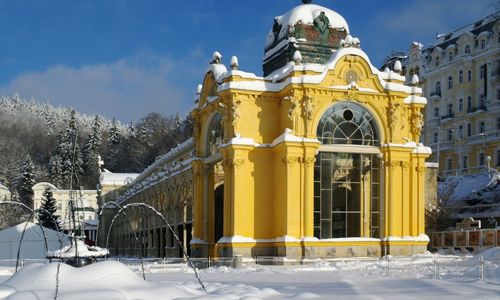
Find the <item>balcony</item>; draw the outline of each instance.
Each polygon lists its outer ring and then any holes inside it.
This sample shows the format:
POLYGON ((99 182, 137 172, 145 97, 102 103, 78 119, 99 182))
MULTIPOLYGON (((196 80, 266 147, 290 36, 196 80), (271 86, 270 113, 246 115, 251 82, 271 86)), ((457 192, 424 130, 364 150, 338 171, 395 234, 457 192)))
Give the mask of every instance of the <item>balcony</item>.
POLYGON ((449 119, 453 119, 454 117, 454 113, 450 113, 450 114, 442 116, 441 117, 441 121, 447 120, 449 119))
POLYGON ((441 91, 433 91, 435 92, 431 92, 430 95, 430 99, 433 100, 438 100, 441 96, 441 91))
POLYGON ((467 114, 472 114, 478 112, 486 112, 487 110, 486 106, 482 105, 478 105, 480 106, 471 107, 467 108, 467 114))

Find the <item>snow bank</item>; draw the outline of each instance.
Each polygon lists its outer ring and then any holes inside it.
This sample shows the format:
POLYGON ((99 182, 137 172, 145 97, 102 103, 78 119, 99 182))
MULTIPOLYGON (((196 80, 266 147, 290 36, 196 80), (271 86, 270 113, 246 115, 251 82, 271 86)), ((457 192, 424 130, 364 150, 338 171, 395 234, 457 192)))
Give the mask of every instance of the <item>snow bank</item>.
POLYGON ((77 240, 77 247, 74 247, 74 241, 75 240, 71 239, 71 245, 64 246, 63 248, 53 251, 49 251, 47 254, 48 257, 52 257, 69 258, 77 256, 84 257, 101 257, 109 254, 109 250, 95 246, 89 246, 85 244, 82 240, 77 240))
MULTIPOLYGON (((143 280, 123 264, 114 261, 98 262, 82 268, 74 268, 65 264, 60 264, 58 299, 86 300, 91 299, 147 299, 151 300, 158 299, 190 298, 204 294, 194 289, 171 283, 154 283, 143 280)), ((17 300, 44 299, 53 299, 55 294, 58 263, 45 264, 33 264, 27 266, 0 285, 0 299, 17 300)))

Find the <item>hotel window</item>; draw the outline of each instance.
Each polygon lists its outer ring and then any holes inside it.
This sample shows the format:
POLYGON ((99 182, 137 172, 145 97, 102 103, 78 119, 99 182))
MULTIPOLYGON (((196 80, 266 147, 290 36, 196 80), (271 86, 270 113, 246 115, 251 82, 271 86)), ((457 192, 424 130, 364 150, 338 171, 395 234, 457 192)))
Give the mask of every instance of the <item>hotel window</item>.
POLYGON ((448 78, 448 89, 454 88, 453 87, 453 78, 454 77, 450 76, 448 78))
POLYGON ((458 129, 459 127, 459 138, 463 138, 463 125, 459 125, 458 129))
POLYGON ((463 83, 463 70, 460 70, 459 73, 459 82, 460 84, 463 83))
POLYGON ((453 138, 453 130, 449 129, 448 132, 448 141, 451 141, 453 138))
POLYGON ((439 111, 439 107, 436 107, 434 111, 434 117, 438 118, 440 115, 439 111))
POLYGON ((469 138, 472 134, 472 125, 473 124, 469 123, 467 125, 467 135, 469 138))
POLYGON ((453 160, 450 158, 448 158, 447 163, 447 170, 450 171, 452 170, 453 166, 453 160))
POLYGON ((436 87, 435 92, 436 90, 436 93, 440 94, 441 92, 441 88, 440 81, 437 81, 435 87, 436 87))
POLYGON ((480 106, 485 106, 486 104, 486 99, 485 95, 480 95, 480 106))
POLYGON ((463 99, 459 99, 459 111, 462 112, 463 112, 464 109, 463 105, 463 101, 464 103, 463 99))
POLYGON ((496 153, 496 165, 497 167, 500 166, 500 150, 497 150, 496 153))
POLYGON ((500 101, 500 89, 497 89, 496 92, 496 100, 500 101))
POLYGON ((470 49, 470 45, 466 45, 465 48, 464 52, 467 54, 470 54, 471 50, 470 49))
POLYGON ((479 166, 481 166, 485 165, 485 155, 484 153, 480 153, 479 156, 479 166))
POLYGON ((463 169, 467 169, 468 167, 468 156, 463 156, 462 161, 462 167, 463 169))
POLYGON ((484 41, 486 40, 481 40, 481 49, 485 49, 486 42, 484 41))
POLYGON ((473 71, 469 70, 467 72, 467 79, 469 82, 472 81, 472 72, 473 71))
POLYGON ((436 57, 435 62, 435 66, 438 67, 440 63, 439 61, 439 57, 436 57))
POLYGON ((486 122, 483 121, 479 122, 479 131, 480 133, 484 133, 485 131, 485 123, 486 122))
POLYGON ((467 99, 467 110, 470 111, 472 110, 472 100, 471 96, 468 96, 467 99))
POLYGON ((448 107, 448 114, 449 116, 453 115, 453 104, 449 104, 448 107))
POLYGON ((500 130, 500 117, 498 118, 497 119, 497 130, 500 130))
POLYGON ((434 143, 438 143, 438 139, 439 135, 438 132, 434 132, 434 143))
POLYGON ((449 61, 453 61, 453 52, 449 52, 449 61))
POLYGON ((479 70, 480 76, 479 74, 480 78, 480 79, 484 79, 484 75, 486 68, 486 64, 485 66, 484 64, 480 66, 480 72, 479 70))

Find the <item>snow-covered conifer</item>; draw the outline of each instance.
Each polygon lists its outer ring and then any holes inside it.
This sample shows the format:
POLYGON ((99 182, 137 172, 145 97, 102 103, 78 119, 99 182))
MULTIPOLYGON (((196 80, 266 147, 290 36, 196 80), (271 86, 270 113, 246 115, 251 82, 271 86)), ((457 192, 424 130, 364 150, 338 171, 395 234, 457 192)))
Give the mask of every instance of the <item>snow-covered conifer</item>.
POLYGON ((28 154, 24 159, 20 161, 20 176, 19 181, 18 190, 20 201, 29 207, 33 209, 33 198, 34 194, 32 188, 35 183, 35 167, 31 158, 28 154))
POLYGON ((55 215, 55 213, 57 210, 57 203, 53 195, 51 188, 47 185, 43 193, 42 205, 40 210, 38 210, 38 215, 41 225, 48 228, 55 230, 60 230, 59 216, 55 215))

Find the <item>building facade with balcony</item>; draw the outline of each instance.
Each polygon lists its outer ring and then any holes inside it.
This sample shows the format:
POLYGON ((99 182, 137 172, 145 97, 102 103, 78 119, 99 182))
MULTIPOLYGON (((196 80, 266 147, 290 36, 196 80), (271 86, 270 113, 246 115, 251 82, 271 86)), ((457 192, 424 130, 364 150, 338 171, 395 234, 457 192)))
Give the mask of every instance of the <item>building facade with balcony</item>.
POLYGON ((415 42, 410 47, 403 64, 406 77, 410 79, 417 73, 428 102, 425 111, 425 125, 422 137, 424 143, 432 148, 433 155, 429 160, 439 163, 440 175, 460 175, 480 172, 488 167, 496 168, 500 166, 500 26, 499 18, 500 13, 495 13, 447 34, 439 35, 435 43, 427 47, 415 42))

